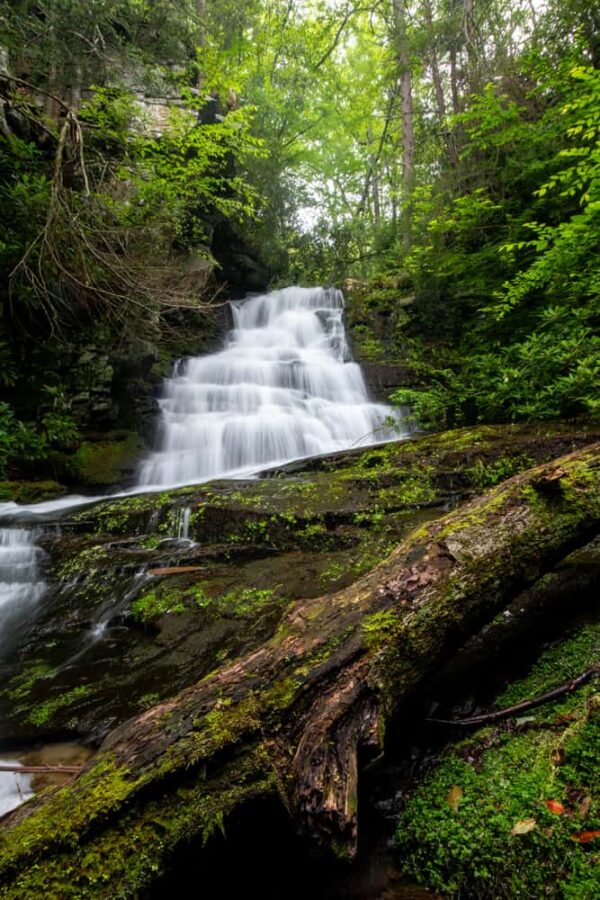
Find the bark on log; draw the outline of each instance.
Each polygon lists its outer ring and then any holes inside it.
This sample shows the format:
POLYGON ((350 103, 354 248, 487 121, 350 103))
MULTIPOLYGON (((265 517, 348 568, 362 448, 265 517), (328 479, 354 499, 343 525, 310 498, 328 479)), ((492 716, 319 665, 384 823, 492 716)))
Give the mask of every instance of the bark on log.
POLYGON ((81 775, 69 785, 35 800, 9 816, 0 838, 0 896, 4 898, 110 896, 116 883, 122 896, 137 896, 161 874, 175 848, 196 836, 208 838, 232 812, 255 798, 279 797, 300 829, 339 856, 352 857, 356 850, 358 782, 362 765, 385 749, 385 727, 398 722, 401 705, 426 675, 430 675, 474 632, 569 552, 590 540, 600 529, 600 443, 517 476, 453 512, 414 531, 381 565, 350 587, 330 596, 294 603, 274 637, 262 647, 116 729, 81 775), (552 477, 553 491, 536 489, 552 477))

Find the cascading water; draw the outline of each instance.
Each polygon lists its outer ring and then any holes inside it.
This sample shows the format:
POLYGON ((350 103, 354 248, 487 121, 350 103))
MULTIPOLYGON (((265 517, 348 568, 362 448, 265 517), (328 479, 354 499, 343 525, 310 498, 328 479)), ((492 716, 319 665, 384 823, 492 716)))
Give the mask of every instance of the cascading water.
POLYGON ((46 585, 39 575, 39 564, 44 552, 35 544, 34 533, 27 529, 15 527, 13 528, 0 528, 0 651, 10 638, 11 620, 20 619, 40 600, 46 589, 46 585))
MULTIPOLYGON (((19 806, 33 795, 31 788, 32 775, 13 773, 0 771, 0 817, 19 806)), ((20 763, 16 760, 12 759, 0 759, 0 765, 19 767, 20 763)))
POLYGON ((218 477, 244 474, 302 458, 370 444, 399 436, 398 431, 383 424, 393 415, 390 407, 370 402, 359 365, 351 361, 343 323, 343 294, 336 289, 292 287, 231 304, 234 326, 222 352, 187 360, 166 383, 161 405, 160 449, 143 464, 140 481, 143 486, 188 484, 218 477))

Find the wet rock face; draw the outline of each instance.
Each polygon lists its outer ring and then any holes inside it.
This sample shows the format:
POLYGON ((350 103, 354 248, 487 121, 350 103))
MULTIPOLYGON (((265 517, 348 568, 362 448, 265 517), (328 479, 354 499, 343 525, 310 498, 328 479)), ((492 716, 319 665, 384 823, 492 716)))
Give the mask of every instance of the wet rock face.
POLYGON ((381 402, 386 402, 392 392, 401 387, 413 387, 419 385, 416 377, 415 372, 402 363, 391 363, 359 358, 361 367, 370 396, 381 402))
POLYGON ((193 683, 265 641, 275 630, 292 600, 323 596, 349 585, 387 556, 407 531, 464 498, 523 469, 597 439, 597 434, 548 428, 485 428, 466 430, 335 455, 288 466, 260 480, 223 482, 107 501, 74 512, 48 525, 40 542, 47 555, 44 578, 50 587, 43 600, 17 628, 10 654, 0 660, 0 745, 9 748, 50 737, 76 737, 97 744, 114 726, 193 683))

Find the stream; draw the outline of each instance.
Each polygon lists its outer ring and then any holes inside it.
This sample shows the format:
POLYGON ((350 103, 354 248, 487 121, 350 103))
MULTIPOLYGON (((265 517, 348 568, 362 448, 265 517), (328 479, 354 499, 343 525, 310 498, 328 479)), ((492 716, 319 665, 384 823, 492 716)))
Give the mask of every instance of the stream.
MULTIPOLYGON (((343 321, 344 301, 342 293, 334 288, 289 288, 230 303, 233 325, 221 351, 177 362, 172 376, 165 380, 160 406, 157 447, 141 464, 136 488, 111 495, 111 499, 223 478, 245 478, 296 460, 369 445, 409 436, 399 412, 369 399, 360 366, 352 360, 343 321)), ((43 562, 45 554, 39 543, 45 527, 55 529, 62 514, 109 499, 105 496, 88 497, 75 495, 31 505, 0 503, 0 660, 18 648, 19 627, 32 620, 43 604, 54 600, 44 579, 43 562)), ((0 816, 30 796, 30 783, 26 777, 0 772, 0 816)), ((104 610, 78 654, 86 653, 104 638, 113 609, 104 610)), ((190 512, 184 510, 173 537, 187 540, 190 512)), ((74 657, 69 656, 62 664, 71 666, 74 657)), ((138 583, 145 581, 143 569, 138 583)))

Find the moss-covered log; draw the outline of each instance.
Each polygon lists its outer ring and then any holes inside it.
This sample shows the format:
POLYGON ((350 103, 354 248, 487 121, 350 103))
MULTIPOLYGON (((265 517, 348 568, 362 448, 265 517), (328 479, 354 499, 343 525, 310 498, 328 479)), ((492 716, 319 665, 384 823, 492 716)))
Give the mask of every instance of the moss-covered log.
POLYGON ((569 552, 590 540, 600 529, 600 443, 518 475, 462 507, 414 531, 385 561, 355 584, 332 595, 294 603, 274 637, 254 651, 113 731, 80 778, 53 794, 43 795, 11 816, 0 839, 0 897, 115 895, 136 896, 160 875, 176 847, 196 835, 207 839, 234 810, 258 797, 279 797, 300 829, 339 856, 352 856, 356 849, 358 783, 361 765, 384 749, 386 726, 398 723, 401 704, 467 638, 569 552))

